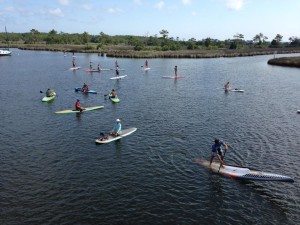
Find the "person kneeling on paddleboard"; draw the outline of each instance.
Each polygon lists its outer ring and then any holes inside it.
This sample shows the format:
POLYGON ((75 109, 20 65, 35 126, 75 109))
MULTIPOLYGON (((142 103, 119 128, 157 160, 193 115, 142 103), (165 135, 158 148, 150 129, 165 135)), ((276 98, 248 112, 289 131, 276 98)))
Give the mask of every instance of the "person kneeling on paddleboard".
POLYGON ((84 83, 82 88, 82 92, 85 93, 87 93, 89 90, 88 85, 85 83, 84 83))
POLYGON ((75 104, 75 110, 78 111, 82 112, 84 109, 82 106, 81 108, 80 101, 78 98, 75 104))
POLYGON ((227 144, 226 144, 222 141, 220 141, 220 140, 216 138, 214 141, 214 144, 212 146, 212 152, 210 162, 210 166, 215 156, 217 156, 221 164, 222 167, 224 163, 224 161, 223 161, 224 159, 224 154, 222 148, 223 145, 225 149, 226 152, 228 148, 227 144))
POLYGON ((120 119, 116 119, 116 123, 111 133, 110 134, 114 136, 118 136, 121 131, 122 125, 121 124, 121 120, 120 119))
POLYGON ((51 97, 55 95, 56 95, 54 90, 48 88, 46 92, 46 97, 51 97))
POLYGON ((116 98, 117 94, 115 90, 113 88, 112 91, 110 93, 109 98, 116 98))

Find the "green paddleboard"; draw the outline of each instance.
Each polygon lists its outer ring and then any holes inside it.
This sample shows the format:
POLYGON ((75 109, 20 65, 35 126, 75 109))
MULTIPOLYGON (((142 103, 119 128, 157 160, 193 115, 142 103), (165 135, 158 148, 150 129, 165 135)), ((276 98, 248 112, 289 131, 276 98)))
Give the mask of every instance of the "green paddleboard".
POLYGON ((117 96, 113 98, 112 99, 111 95, 109 95, 110 100, 114 103, 119 103, 120 101, 120 100, 117 96))

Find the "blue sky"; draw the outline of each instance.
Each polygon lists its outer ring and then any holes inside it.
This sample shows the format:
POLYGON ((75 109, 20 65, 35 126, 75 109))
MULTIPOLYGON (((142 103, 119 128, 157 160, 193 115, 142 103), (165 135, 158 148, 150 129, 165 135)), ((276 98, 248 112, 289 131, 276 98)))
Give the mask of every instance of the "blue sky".
POLYGON ((192 38, 201 39, 209 37, 221 40, 232 38, 235 34, 240 33, 244 35, 246 40, 250 40, 257 34, 261 32, 271 40, 279 33, 283 35, 283 39, 287 41, 289 37, 294 36, 300 37, 300 0, 0 0, 0 24, 4 27, 0 29, 4 29, 5 25, 9 32, 29 32, 32 28, 42 32, 48 32, 52 29, 69 33, 81 33, 85 31, 91 34, 98 34, 101 32, 111 35, 123 34, 148 36, 158 34, 160 30, 165 29, 169 31, 169 36, 186 40, 192 38))

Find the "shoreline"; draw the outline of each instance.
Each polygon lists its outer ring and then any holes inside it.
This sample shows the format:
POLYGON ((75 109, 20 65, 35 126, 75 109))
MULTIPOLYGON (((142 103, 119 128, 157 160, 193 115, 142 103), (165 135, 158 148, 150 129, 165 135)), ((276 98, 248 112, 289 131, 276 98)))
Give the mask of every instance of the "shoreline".
POLYGON ((96 53, 102 56, 105 55, 108 57, 125 58, 210 58, 233 57, 242 57, 262 55, 287 54, 300 53, 300 48, 261 48, 246 49, 230 50, 226 49, 208 50, 203 49, 191 50, 165 51, 156 51, 152 50, 144 51, 136 51, 129 49, 104 49, 85 49, 85 46, 75 46, 57 45, 41 46, 35 45, 27 46, 11 45, 11 48, 17 48, 22 50, 45 51, 65 52, 86 53, 96 53))
POLYGON ((300 68, 300 57, 282 57, 280 58, 276 58, 268 60, 268 64, 271 65, 281 66, 290 67, 295 67, 300 68))

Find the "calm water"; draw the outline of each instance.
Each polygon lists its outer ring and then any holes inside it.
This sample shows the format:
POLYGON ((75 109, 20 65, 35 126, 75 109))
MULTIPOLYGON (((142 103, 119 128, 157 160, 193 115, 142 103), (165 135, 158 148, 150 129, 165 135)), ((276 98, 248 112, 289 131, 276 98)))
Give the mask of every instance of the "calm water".
POLYGON ((120 75, 128 74, 121 82, 108 79, 113 75, 112 71, 91 74, 84 72, 91 60, 107 68, 113 68, 115 59, 99 57, 95 54, 76 54, 77 64, 84 68, 75 72, 70 71, 72 56, 51 52, 36 52, 15 50, 12 57, 0 57, 0 97, 2 109, 0 133, 0 224, 285 224, 300 224, 300 172, 300 115, 296 113, 300 106, 300 69, 268 66, 267 61, 271 56, 207 59, 149 59, 151 70, 146 73, 141 70, 144 60, 134 59, 118 59, 120 67, 125 69, 120 75), (213 137, 220 137, 234 147, 226 155, 227 164, 240 165, 290 176, 295 179, 295 183, 257 182, 241 182, 228 179, 212 173, 192 162, 197 157, 209 157, 213 137), (94 140, 100 133, 110 130, 118 117, 123 118, 123 127, 138 127, 137 132, 119 141, 104 145, 95 145, 94 140), (55 115, 54 111, 71 108, 78 97, 84 106, 104 105, 104 109, 79 115, 55 115), (45 91, 49 86, 57 91, 57 98, 51 103, 42 103, 40 90, 45 91), (82 86, 84 81, 92 88, 100 94, 86 96, 74 92, 74 88, 82 86), (236 87, 244 89, 244 93, 224 94, 222 87, 228 79, 236 87), (117 89, 121 103, 114 105, 103 97, 113 88, 117 89), (176 81, 160 77, 172 75, 175 64, 184 78, 176 81))

